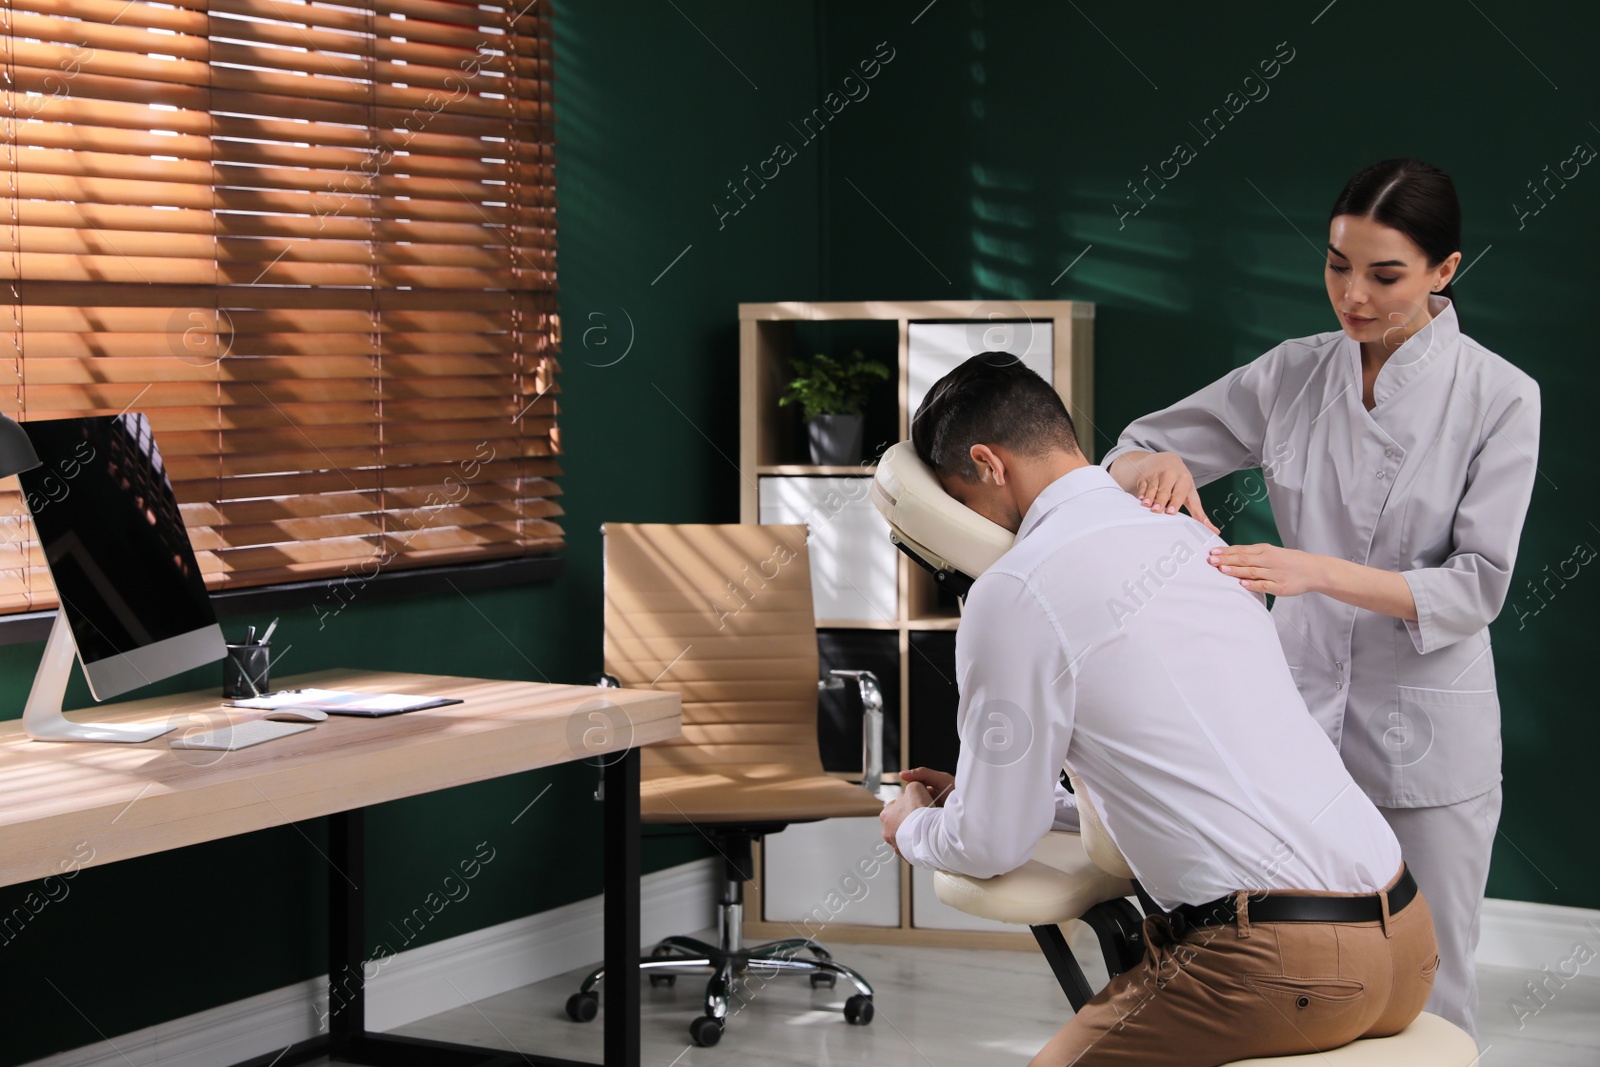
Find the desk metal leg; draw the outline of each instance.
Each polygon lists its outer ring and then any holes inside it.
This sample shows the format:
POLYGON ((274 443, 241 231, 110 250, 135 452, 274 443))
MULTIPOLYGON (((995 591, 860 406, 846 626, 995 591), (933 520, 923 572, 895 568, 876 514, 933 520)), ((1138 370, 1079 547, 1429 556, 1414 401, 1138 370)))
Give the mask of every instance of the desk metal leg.
POLYGON ((604 850, 604 1067, 640 1067, 641 990, 639 960, 641 947, 640 912, 640 752, 634 747, 604 768, 603 846, 604 850))
MULTIPOLYGON (((329 816, 329 975, 328 1032, 273 1055, 255 1058, 235 1067, 288 1067, 326 1056, 335 1062, 390 1067, 593 1067, 573 1061, 524 1052, 512 1052, 371 1032, 366 1029, 364 976, 366 871, 364 811, 359 809, 329 816)), ((640 757, 638 749, 630 749, 604 768, 605 801, 603 806, 605 1007, 603 1067, 640 1067, 640 757)))
POLYGON ((365 947, 365 813, 362 808, 329 816, 328 834, 331 859, 329 875, 329 979, 328 1028, 333 1055, 346 1052, 366 1031, 364 975, 365 947))
MULTIPOLYGON (((528 1052, 511 1051, 367 1031, 366 1026, 364 977, 366 888, 364 811, 359 809, 329 816, 329 990, 327 1031, 277 1053, 254 1058, 234 1067, 292 1067, 327 1057, 332 1063, 384 1067, 589 1067, 594 1065, 528 1052)), ((632 916, 637 941, 637 830, 638 808, 636 786, 632 811, 634 829, 633 845, 632 916)), ((637 1067, 637 1000, 635 996, 634 1057, 628 1067, 637 1067)), ((607 934, 610 938, 611 907, 607 900, 607 934)), ((634 755, 633 774, 637 783, 637 759, 634 755)), ((611 1067, 609 1031, 607 1067, 611 1067)), ((606 878, 612 877, 609 861, 606 878)))

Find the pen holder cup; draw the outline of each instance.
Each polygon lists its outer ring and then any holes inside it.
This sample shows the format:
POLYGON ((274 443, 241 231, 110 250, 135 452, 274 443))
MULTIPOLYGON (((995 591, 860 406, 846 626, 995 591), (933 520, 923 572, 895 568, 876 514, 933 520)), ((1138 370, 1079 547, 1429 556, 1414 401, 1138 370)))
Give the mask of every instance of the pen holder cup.
POLYGON ((269 690, 270 644, 259 643, 237 644, 229 643, 227 647, 227 655, 224 661, 222 695, 226 698, 246 698, 266 694, 269 690))

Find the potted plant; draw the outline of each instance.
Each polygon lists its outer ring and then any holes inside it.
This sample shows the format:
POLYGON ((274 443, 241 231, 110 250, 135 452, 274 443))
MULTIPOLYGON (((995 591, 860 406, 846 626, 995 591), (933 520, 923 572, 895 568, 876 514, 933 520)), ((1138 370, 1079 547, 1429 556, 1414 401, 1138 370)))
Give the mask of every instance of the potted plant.
POLYGON ((790 362, 797 376, 787 384, 778 405, 801 404, 807 425, 812 463, 819 465, 852 465, 860 462, 863 440, 863 408, 872 379, 885 380, 889 375, 889 369, 879 362, 868 360, 860 350, 855 350, 846 362, 819 353, 810 360, 791 358, 790 362))

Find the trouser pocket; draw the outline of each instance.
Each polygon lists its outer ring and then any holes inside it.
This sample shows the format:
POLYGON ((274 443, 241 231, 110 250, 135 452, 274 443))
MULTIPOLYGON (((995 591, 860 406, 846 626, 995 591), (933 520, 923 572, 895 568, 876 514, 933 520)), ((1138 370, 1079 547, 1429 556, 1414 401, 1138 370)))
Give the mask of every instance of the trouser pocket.
POLYGON ((1304 977, 1262 974, 1248 974, 1244 976, 1245 985, 1273 1008, 1273 1016, 1281 1020, 1292 1050, 1308 1052, 1337 1046, 1355 1038, 1365 1029, 1371 1013, 1365 1005, 1366 985, 1358 980, 1333 977, 1304 977))

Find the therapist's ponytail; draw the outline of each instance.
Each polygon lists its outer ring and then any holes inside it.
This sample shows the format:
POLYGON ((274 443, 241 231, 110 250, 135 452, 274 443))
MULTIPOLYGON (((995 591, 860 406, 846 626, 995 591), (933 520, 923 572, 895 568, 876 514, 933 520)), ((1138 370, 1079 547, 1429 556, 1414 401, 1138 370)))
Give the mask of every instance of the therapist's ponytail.
MULTIPOLYGON (((1348 181, 1332 208, 1329 220, 1344 214, 1369 218, 1403 233, 1425 252, 1431 268, 1461 248, 1461 209, 1453 182, 1445 172, 1423 161, 1410 158, 1388 159, 1364 168, 1348 181)), ((1439 292, 1454 303, 1452 284, 1448 282, 1439 292)))

